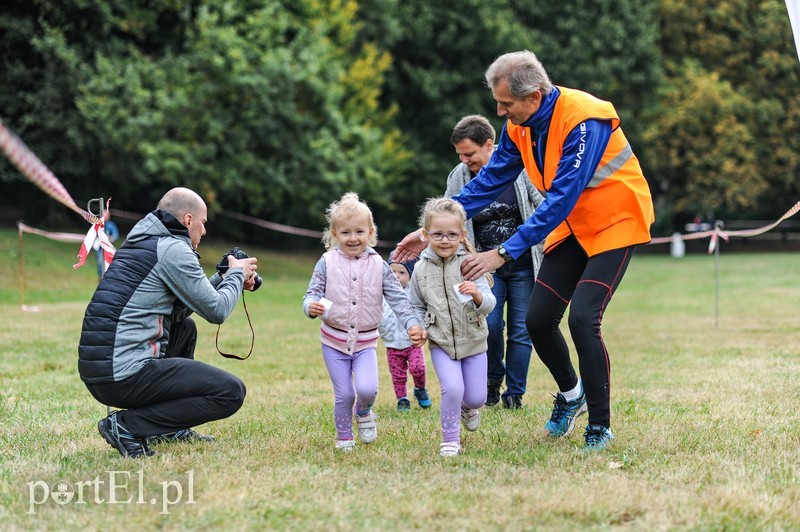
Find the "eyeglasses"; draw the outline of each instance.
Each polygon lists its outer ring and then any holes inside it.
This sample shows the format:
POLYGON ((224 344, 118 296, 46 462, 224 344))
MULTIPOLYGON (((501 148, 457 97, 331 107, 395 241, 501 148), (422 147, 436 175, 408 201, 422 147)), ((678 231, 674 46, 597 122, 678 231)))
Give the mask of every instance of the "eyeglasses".
POLYGON ((463 233, 451 232, 446 233, 438 232, 432 233, 427 233, 429 237, 436 241, 441 241, 445 238, 450 241, 455 241, 459 240, 463 233))

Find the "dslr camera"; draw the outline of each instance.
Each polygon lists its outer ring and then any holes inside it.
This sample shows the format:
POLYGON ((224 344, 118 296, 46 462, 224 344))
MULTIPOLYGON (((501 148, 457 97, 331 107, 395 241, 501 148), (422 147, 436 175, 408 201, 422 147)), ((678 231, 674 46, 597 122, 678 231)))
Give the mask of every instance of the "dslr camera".
MULTIPOLYGON (((217 272, 221 275, 227 272, 228 268, 228 256, 232 255, 238 260, 249 258, 249 255, 238 247, 235 247, 223 255, 220 261, 216 267, 217 272)), ((254 274, 255 280, 253 291, 258 290, 262 283, 262 279, 257 273, 254 274)))

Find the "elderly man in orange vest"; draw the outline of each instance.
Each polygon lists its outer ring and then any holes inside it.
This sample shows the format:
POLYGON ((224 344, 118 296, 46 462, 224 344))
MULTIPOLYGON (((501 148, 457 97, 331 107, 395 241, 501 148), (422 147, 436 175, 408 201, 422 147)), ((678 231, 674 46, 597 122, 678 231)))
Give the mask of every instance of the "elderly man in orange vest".
MULTIPOLYGON (((553 85, 536 55, 528 50, 502 55, 491 64, 484 75, 497 103, 497 114, 507 119, 492 158, 454 199, 461 203, 470 217, 485 208, 513 182, 523 168, 545 200, 513 236, 496 249, 476 254, 464 261, 461 272, 470 280, 514 260, 530 247, 545 239, 545 254, 529 304, 525 322, 536 352, 553 376, 559 388, 550 420, 545 423, 545 433, 552 438, 565 437, 573 431, 577 417, 588 411, 588 424, 584 434, 587 451, 603 450, 615 439, 610 427, 610 360, 600 332, 602 317, 629 264, 636 246, 649 242, 654 213, 650 191, 638 161, 620 126, 620 119, 612 104, 581 91, 553 85), (559 325, 569 304, 568 326, 579 358, 580 378, 576 372, 559 325)), ((425 248, 418 231, 403 239, 395 252, 395 260, 406 260, 425 248)))

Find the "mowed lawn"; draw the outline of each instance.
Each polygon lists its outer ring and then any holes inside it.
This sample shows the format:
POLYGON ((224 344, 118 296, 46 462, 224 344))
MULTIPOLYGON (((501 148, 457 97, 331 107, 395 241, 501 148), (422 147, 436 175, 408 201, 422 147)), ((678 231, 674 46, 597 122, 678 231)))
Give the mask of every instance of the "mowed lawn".
MULTIPOLYGON (((158 456, 141 460, 124 459, 98 435, 96 425, 106 410, 91 397, 76 374, 77 345, 84 310, 96 284, 94 263, 72 270, 77 245, 56 243, 30 234, 25 237, 25 303, 30 310, 20 310, 16 232, 3 229, 0 238, 0 412, 0 530, 154 529, 429 530, 698 529, 800 529, 800 257, 796 254, 726 254, 724 248, 719 262, 719 328, 714 325, 714 256, 694 254, 678 260, 662 255, 637 255, 604 318, 603 334, 612 362, 612 427, 617 437, 610 451, 587 455, 581 451, 583 426, 567 439, 548 441, 540 433, 552 407, 553 381, 534 353, 523 410, 486 409, 478 432, 462 434, 463 455, 449 459, 439 457, 439 385, 428 358, 428 376, 434 407, 398 414, 383 349, 379 347, 380 390, 376 410, 380 417, 378 442, 345 455, 334 452, 333 395, 318 343, 318 322, 304 317, 300 304, 318 254, 302 255, 255 249, 265 286, 245 298, 256 334, 253 356, 244 362, 220 358, 214 346, 217 327, 201 321, 197 358, 240 376, 249 388, 244 406, 235 416, 199 428, 218 437, 212 444, 161 444, 158 456)), ((220 348, 246 354, 251 335, 241 303, 220 331, 220 348)), ((204 242, 200 250, 208 272, 230 242, 204 242)))

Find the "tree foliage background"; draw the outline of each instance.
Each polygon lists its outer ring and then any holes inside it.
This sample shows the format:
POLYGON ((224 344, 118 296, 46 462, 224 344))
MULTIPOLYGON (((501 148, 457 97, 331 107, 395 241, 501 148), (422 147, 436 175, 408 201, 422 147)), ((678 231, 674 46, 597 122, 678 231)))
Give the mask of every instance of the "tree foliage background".
MULTIPOLYGON (((52 168, 75 198, 114 197, 112 207, 145 213, 170 186, 193 187, 207 199, 212 215, 233 211, 281 223, 320 229, 327 204, 349 190, 357 190, 375 211, 382 238, 397 239, 413 227, 420 202, 443 191, 447 174, 458 161, 448 138, 459 117, 477 112, 490 118, 498 130, 503 127, 483 78, 483 71, 499 53, 527 48, 538 53, 556 84, 584 89, 616 104, 625 130, 643 163, 658 205, 655 234, 665 234, 683 219, 700 212, 738 218, 769 218, 783 213, 800 195, 797 176, 800 163, 800 69, 783 0, 644 0, 609 0, 561 5, 530 0, 462 1, 457 5, 419 0, 141 0, 130 2, 96 0, 7 0, 0 12, 0 117, 52 168)), ((71 220, 66 211, 31 185, 5 160, 0 163, 0 202, 7 222, 17 218, 59 225, 71 220)), ((241 225, 215 222, 214 233, 245 237, 241 225)), ((259 238, 286 238, 258 233, 259 238)))

